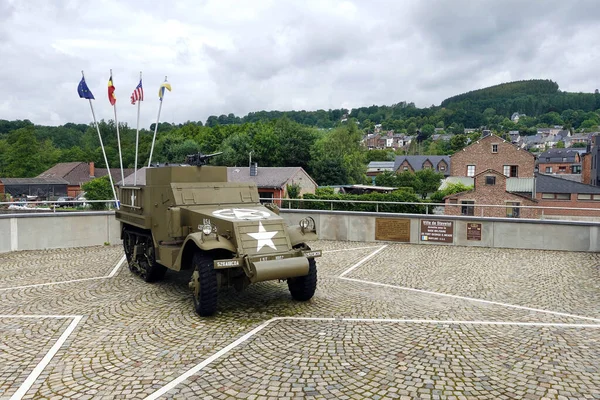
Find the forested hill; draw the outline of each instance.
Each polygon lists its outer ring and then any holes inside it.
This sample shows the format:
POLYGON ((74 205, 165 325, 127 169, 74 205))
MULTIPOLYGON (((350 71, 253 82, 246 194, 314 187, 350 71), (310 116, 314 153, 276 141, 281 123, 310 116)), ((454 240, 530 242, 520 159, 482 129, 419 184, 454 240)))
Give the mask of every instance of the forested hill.
POLYGON ((580 110, 586 112, 594 111, 600 108, 600 96, 596 93, 581 93, 561 92, 557 83, 550 80, 529 80, 506 83, 472 91, 448 98, 442 102, 440 106, 453 110, 463 110, 469 113, 483 113, 488 109, 493 109, 497 115, 509 116, 516 111, 529 116, 536 117, 546 113, 553 112, 561 113, 567 110, 580 110))
MULTIPOLYGON (((362 183, 361 177, 367 161, 376 152, 365 152, 360 143, 363 136, 374 131, 376 125, 381 124, 381 130, 414 135, 419 131, 426 142, 418 151, 424 154, 441 155, 456 151, 460 146, 450 146, 448 141, 432 140, 435 133, 458 134, 457 143, 465 143, 465 128, 487 128, 500 135, 517 129, 523 135, 534 135, 540 127, 560 126, 575 132, 597 132, 600 128, 600 93, 571 93, 559 91, 556 83, 544 79, 507 83, 451 97, 438 106, 419 108, 413 103, 401 102, 390 105, 363 107, 347 110, 343 109, 308 111, 257 111, 240 118, 232 114, 209 117, 205 123, 199 120, 174 123, 163 122, 159 124, 153 161, 167 162, 181 162, 186 155, 200 151, 208 153, 223 151, 217 162, 223 165, 248 165, 248 155, 252 150, 252 159, 262 166, 303 166, 321 184, 362 183), (518 121, 509 119, 514 112, 521 114, 518 121)), ((35 176, 58 162, 94 161, 99 168, 105 164, 95 128, 89 124, 68 123, 61 126, 42 126, 30 121, 9 121, 0 119, 0 177, 28 177, 35 176)), ((119 154, 113 121, 101 121, 99 126, 107 152, 107 158, 111 167, 119 164, 119 154)), ((123 160, 125 166, 132 167, 135 159, 135 130, 121 122, 120 127, 123 160)), ((140 131, 139 166, 147 162, 154 128, 154 124, 140 131)), ((393 159, 393 154, 383 153, 380 161, 393 159)))
POLYGON ((441 106, 448 107, 454 104, 466 101, 476 102, 489 100, 510 99, 531 95, 535 96, 542 95, 552 95, 558 93, 558 84, 550 80, 524 80, 505 83, 471 91, 451 97, 442 101, 441 106))
MULTIPOLYGON (((301 124, 321 128, 331 128, 338 125, 345 118, 354 119, 360 123, 362 128, 370 129, 375 124, 382 124, 384 129, 409 130, 410 123, 414 122, 417 128, 426 123, 447 127, 453 124, 470 128, 474 128, 490 124, 490 117, 495 116, 501 119, 510 118, 513 113, 525 114, 529 117, 540 118, 545 114, 553 112, 560 114, 570 115, 574 112, 584 113, 593 112, 600 109, 600 95, 596 93, 579 93, 561 92, 557 83, 550 80, 537 79, 504 83, 454 96, 443 101, 440 106, 417 108, 414 103, 403 101, 391 105, 360 107, 350 110, 342 109, 307 111, 262 111, 252 112, 242 117, 232 114, 207 117, 206 126, 212 126, 274 120, 284 117, 301 124)), ((563 121, 573 127, 577 127, 577 121, 563 121)))

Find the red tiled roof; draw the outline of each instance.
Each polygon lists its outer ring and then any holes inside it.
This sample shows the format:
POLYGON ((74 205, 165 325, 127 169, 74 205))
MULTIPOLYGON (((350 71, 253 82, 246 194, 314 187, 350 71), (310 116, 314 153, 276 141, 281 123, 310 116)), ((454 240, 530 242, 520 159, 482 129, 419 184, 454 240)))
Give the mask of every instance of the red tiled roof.
MULTIPOLYGON (((71 185, 76 185, 80 186, 84 183, 89 181, 94 178, 102 177, 107 175, 107 168, 94 168, 94 176, 90 177, 90 167, 88 163, 84 162, 69 162, 67 163, 59 163, 39 175, 40 178, 48 178, 53 177, 58 178, 62 178, 67 181, 71 185)), ((111 175, 114 181, 120 180, 121 178, 120 168, 111 168, 111 175)), ((128 168, 123 170, 125 176, 132 174, 134 170, 128 168)))

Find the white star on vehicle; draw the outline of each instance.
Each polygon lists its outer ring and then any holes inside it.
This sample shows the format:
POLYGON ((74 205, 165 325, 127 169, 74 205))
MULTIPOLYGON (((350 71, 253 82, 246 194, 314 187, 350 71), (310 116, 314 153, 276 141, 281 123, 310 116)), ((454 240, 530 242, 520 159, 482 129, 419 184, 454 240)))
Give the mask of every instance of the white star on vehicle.
POLYGON ((266 219, 270 217, 270 215, 268 212, 260 210, 244 209, 222 209, 222 210, 213 211, 213 215, 220 218, 244 220, 251 220, 266 219))
POLYGON ((274 244, 272 239, 277 233, 276 231, 272 232, 267 232, 263 226, 261 222, 259 222, 259 229, 258 233, 248 233, 248 235, 257 240, 257 252, 259 252, 265 245, 275 250, 278 250, 274 244))

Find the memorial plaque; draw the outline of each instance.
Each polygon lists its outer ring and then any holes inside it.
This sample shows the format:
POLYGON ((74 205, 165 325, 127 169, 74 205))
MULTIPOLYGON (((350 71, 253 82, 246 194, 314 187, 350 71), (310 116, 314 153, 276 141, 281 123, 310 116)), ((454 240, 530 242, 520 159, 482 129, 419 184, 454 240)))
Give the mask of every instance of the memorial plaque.
POLYGON ((481 241, 482 233, 482 224, 480 223, 467 223, 467 231, 466 229, 467 236, 467 240, 474 240, 481 241))
POLYGON ((421 241, 441 242, 446 243, 453 243, 453 221, 427 220, 421 220, 421 241))
POLYGON ((410 242, 410 219, 376 218, 376 224, 375 239, 380 240, 404 242, 410 242))

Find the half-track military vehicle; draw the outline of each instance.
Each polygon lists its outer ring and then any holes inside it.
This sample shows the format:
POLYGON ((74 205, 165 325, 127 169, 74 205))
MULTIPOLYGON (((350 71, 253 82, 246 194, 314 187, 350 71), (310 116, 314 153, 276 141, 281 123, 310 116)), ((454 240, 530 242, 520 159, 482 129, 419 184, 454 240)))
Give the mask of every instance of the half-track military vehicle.
POLYGON ((218 288, 232 287, 240 291, 252 283, 271 280, 286 280, 293 300, 304 301, 311 299, 315 291, 317 282, 317 269, 315 258, 321 256, 321 251, 309 248, 306 242, 317 239, 315 223, 311 217, 300 220, 299 225, 287 226, 275 207, 268 208, 260 203, 257 187, 254 183, 232 183, 227 180, 227 167, 205 165, 211 155, 196 154, 186 158, 186 165, 153 167, 145 169, 145 184, 137 186, 123 186, 119 188, 120 209, 116 211, 116 217, 121 223, 121 236, 129 269, 147 282, 159 281, 168 269, 176 271, 191 270, 190 287, 196 312, 201 316, 210 316, 216 312, 218 288))

